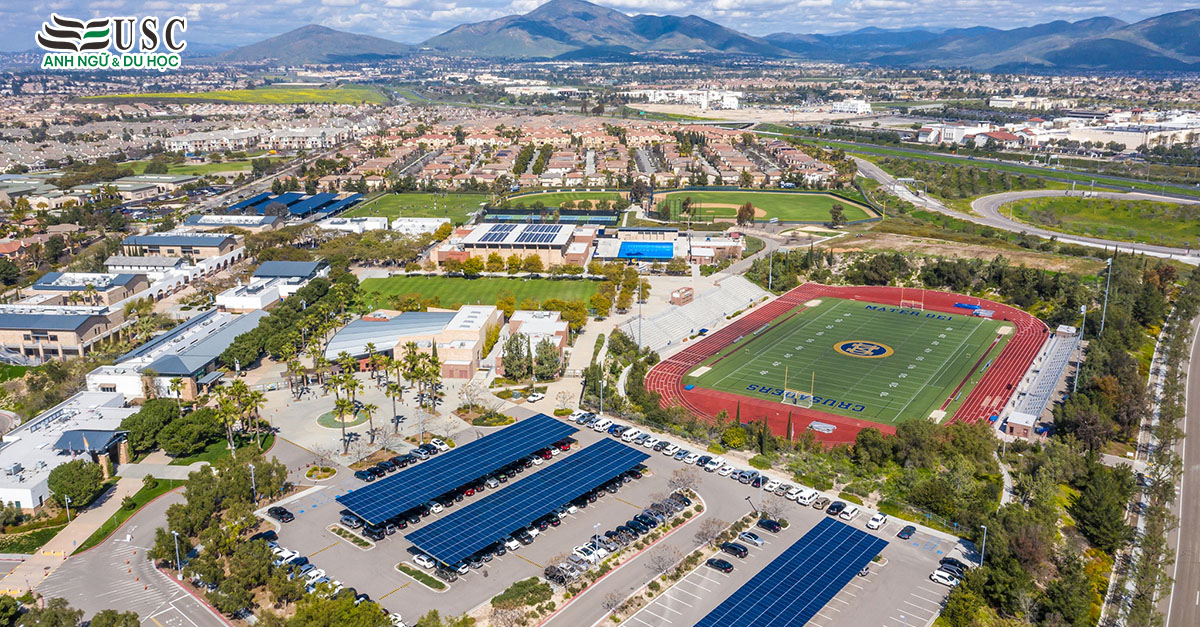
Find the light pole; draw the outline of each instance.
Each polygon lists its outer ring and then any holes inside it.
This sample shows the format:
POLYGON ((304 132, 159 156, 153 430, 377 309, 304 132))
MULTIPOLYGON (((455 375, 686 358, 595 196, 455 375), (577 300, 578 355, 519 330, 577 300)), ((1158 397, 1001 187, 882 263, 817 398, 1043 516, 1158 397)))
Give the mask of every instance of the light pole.
MULTIPOLYGON (((1082 348, 1080 348, 1080 354, 1076 360, 1076 371, 1074 377, 1072 388, 1072 394, 1076 393, 1082 359, 1082 348)), ((1087 309, 1086 305, 1082 305, 1080 309, 1083 316, 1079 337, 1082 342, 1086 326, 1086 317, 1087 309)))
POLYGON ((597 549, 601 548, 598 538, 598 530, 601 525, 599 522, 594 525, 594 539, 597 549))
POLYGON ((251 476, 252 486, 254 501, 256 503, 258 499, 255 476, 255 467, 252 463, 248 464, 251 476))
POLYGON ((180 578, 182 577, 181 567, 181 563, 178 544, 178 534, 176 531, 172 530, 173 537, 176 556, 176 568, 180 578))
POLYGON ((983 566, 985 555, 986 549, 987 529, 986 525, 980 525, 984 532, 981 550, 980 566, 983 566))
POLYGON ((1102 313, 1102 322, 1098 337, 1103 335, 1105 325, 1106 317, 1107 304, 1111 282, 1112 268, 1113 258, 1111 257, 1106 260, 1107 274, 1105 294, 1102 313))
POLYGON ((773 264, 774 250, 772 250, 769 256, 768 286, 769 293, 772 289, 773 281, 773 264))
POLYGON ((68 521, 69 524, 71 521, 70 506, 71 502, 71 498, 68 496, 64 496, 64 500, 68 521))

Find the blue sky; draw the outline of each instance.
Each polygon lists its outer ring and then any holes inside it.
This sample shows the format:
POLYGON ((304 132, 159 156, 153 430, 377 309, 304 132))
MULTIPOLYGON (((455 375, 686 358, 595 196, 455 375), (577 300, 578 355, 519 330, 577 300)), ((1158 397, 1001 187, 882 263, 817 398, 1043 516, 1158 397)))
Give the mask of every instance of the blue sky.
MULTIPOLYGON (((410 43, 419 42, 461 23, 485 20, 531 10, 545 0, 257 0, 250 2, 235 0, 63 0, 37 1, 27 4, 19 0, 0 0, 0 50, 23 50, 35 48, 33 34, 53 11, 68 17, 87 18, 108 16, 183 15, 189 18, 188 41, 238 45, 257 41, 310 23, 410 43)), ((613 0, 599 3, 629 13, 694 14, 757 36, 779 31, 802 32, 841 32, 867 26, 890 27, 963 27, 979 25, 1009 28, 1062 19, 1072 21, 1106 14, 1130 22, 1200 4, 1155 0, 1136 2, 1110 0, 792 0, 613 0)))

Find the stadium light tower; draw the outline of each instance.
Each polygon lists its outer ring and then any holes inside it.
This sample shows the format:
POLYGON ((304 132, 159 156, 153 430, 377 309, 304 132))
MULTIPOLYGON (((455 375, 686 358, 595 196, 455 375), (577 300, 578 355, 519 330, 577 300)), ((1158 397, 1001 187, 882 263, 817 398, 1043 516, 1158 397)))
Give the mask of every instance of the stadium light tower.
POLYGON ((1104 331, 1106 318, 1107 304, 1109 293, 1109 289, 1111 285, 1111 279, 1113 262, 1116 252, 1114 249, 1114 257, 1106 259, 1107 274, 1105 294, 1102 312, 1102 320, 1100 330, 1098 336, 1102 336, 1104 331))

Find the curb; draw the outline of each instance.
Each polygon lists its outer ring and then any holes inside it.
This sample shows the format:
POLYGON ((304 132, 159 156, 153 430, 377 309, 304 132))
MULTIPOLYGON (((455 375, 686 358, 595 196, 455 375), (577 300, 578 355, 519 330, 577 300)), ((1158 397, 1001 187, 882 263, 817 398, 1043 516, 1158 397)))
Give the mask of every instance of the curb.
MULTIPOLYGON (((181 485, 165 492, 159 495, 147 502, 134 512, 111 532, 92 546, 80 551, 73 553, 66 557, 73 557, 78 555, 82 555, 102 545, 112 538, 119 531, 131 521, 138 514, 149 505, 166 496, 176 492, 185 487, 186 480, 182 480, 181 485)), ((164 479, 158 479, 160 482, 164 479)))

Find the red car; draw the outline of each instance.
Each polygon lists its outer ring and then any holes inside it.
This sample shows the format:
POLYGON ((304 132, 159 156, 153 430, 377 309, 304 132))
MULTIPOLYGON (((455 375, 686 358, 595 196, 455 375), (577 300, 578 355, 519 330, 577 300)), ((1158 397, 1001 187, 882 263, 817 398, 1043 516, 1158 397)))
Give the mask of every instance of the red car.
POLYGON ((551 459, 552 455, 549 449, 543 449, 536 452, 536 455, 543 459, 543 460, 547 460, 551 459))
POLYGON ((563 440, 558 442, 553 445, 561 451, 569 451, 572 443, 568 440, 563 440))
POLYGON ((466 487, 463 491, 464 496, 470 496, 474 495, 475 491, 474 487, 468 486, 470 487, 466 487))

